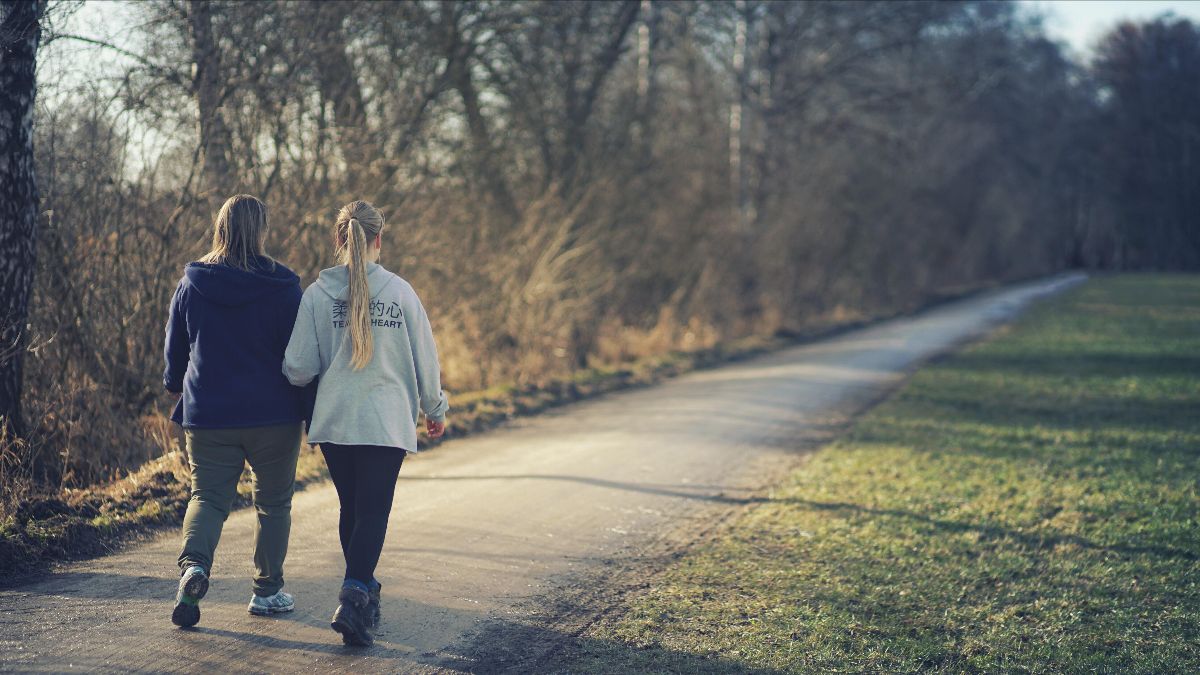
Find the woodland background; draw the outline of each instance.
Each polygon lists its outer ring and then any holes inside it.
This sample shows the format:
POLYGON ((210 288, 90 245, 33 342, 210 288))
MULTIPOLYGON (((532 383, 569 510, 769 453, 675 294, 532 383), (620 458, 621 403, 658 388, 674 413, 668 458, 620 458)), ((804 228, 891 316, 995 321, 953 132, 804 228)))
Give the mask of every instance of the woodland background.
MULTIPOLYGON (((254 193, 271 206, 269 251, 309 282, 333 261, 332 220, 341 203, 361 197, 388 215, 382 263, 413 282, 432 316, 450 392, 538 382, 577 370, 677 350, 693 350, 747 336, 798 334, 817 326, 911 310, 937 296, 1068 269, 1196 269, 1200 264, 1200 35, 1195 24, 1172 17, 1113 28, 1088 62, 1077 62, 1022 8, 1005 2, 495 2, 191 2, 156 0, 136 4, 138 50, 123 50, 125 66, 62 97, 43 94, 60 84, 41 80, 32 136, 40 201, 28 326, 14 351, 25 354, 20 424, 4 441, 0 483, 33 489, 81 486, 108 479, 174 447, 161 389, 162 343, 167 304, 185 263, 206 251, 212 214, 225 196, 254 193)), ((96 40, 56 30, 78 3, 43 4, 41 43, 96 40)))

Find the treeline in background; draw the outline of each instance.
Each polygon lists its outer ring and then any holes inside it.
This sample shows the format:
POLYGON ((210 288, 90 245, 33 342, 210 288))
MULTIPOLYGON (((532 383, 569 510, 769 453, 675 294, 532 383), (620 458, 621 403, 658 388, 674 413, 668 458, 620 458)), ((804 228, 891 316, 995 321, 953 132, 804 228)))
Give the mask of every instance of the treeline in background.
MULTIPOLYGON (((751 335, 797 334, 819 326, 905 311, 945 294, 1066 269, 1194 269, 1200 265, 1200 36, 1195 25, 1174 17, 1114 27, 1087 63, 1076 62, 1020 6, 999 2, 699 2, 648 0, 617 2, 192 2, 153 0, 132 7, 137 49, 119 49, 123 65, 64 95, 43 78, 34 125, 41 217, 24 386, 25 450, 10 453, 4 470, 55 486, 88 484, 132 467, 172 447, 160 380, 165 309, 185 263, 205 251, 215 205, 237 191, 257 195, 271 206, 269 251, 308 281, 333 263, 332 219, 341 203, 362 197, 388 216, 382 262, 417 287, 433 319, 449 391, 535 383, 583 368, 669 351, 696 349, 751 335)), ((49 5, 41 41, 102 42, 54 30, 72 5, 49 5)))

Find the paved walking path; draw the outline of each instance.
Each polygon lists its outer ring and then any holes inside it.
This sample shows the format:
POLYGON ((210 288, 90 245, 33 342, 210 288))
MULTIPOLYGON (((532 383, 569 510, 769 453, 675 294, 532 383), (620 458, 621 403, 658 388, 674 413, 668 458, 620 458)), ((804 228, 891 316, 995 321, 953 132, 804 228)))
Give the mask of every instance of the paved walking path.
POLYGON ((374 649, 346 649, 328 626, 343 568, 336 528, 337 502, 332 486, 319 486, 297 494, 286 587, 298 599, 295 613, 267 619, 248 616, 254 512, 238 511, 227 521, 199 627, 180 631, 168 622, 176 580, 177 533, 171 533, 115 555, 71 566, 40 582, 0 592, 0 671, 321 671, 389 672, 472 668, 457 646, 488 618, 502 620, 523 602, 555 590, 554 583, 642 545, 718 509, 730 509, 796 462, 805 441, 870 404, 920 362, 997 326, 1033 300, 1081 281, 1082 275, 1067 275, 1010 287, 839 336, 711 370, 688 374, 659 385, 563 407, 479 436, 449 442, 404 464, 378 577, 384 582, 384 625, 374 649))

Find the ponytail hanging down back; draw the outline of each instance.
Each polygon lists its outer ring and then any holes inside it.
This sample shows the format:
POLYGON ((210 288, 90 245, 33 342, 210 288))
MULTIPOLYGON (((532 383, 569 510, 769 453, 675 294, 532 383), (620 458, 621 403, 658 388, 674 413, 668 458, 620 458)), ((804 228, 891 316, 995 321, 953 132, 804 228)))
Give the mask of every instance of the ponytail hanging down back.
POLYGON ((355 201, 344 206, 339 212, 336 225, 341 263, 347 265, 349 278, 348 331, 352 349, 351 365, 356 371, 364 368, 372 359, 374 347, 370 310, 371 299, 366 270, 366 256, 367 248, 381 232, 383 225, 382 215, 369 202, 355 201))

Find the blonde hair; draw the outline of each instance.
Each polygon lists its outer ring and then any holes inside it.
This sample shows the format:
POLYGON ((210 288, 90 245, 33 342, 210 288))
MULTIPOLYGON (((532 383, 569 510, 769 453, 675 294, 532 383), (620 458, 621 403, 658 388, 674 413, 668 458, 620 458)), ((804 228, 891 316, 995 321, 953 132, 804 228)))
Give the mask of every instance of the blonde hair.
POLYGON ((268 209, 264 203, 251 195, 239 194, 226 200, 214 218, 211 250, 198 260, 204 263, 221 264, 248 271, 261 267, 260 258, 266 258, 273 267, 273 261, 265 254, 264 245, 268 222, 268 209))
POLYGON ((364 368, 372 359, 374 347, 370 311, 370 291, 367 279, 365 257, 368 244, 381 234, 384 224, 383 215, 374 207, 365 201, 357 200, 344 205, 338 213, 336 224, 339 260, 348 267, 349 287, 348 319, 347 326, 352 348, 351 366, 356 370, 364 368))

